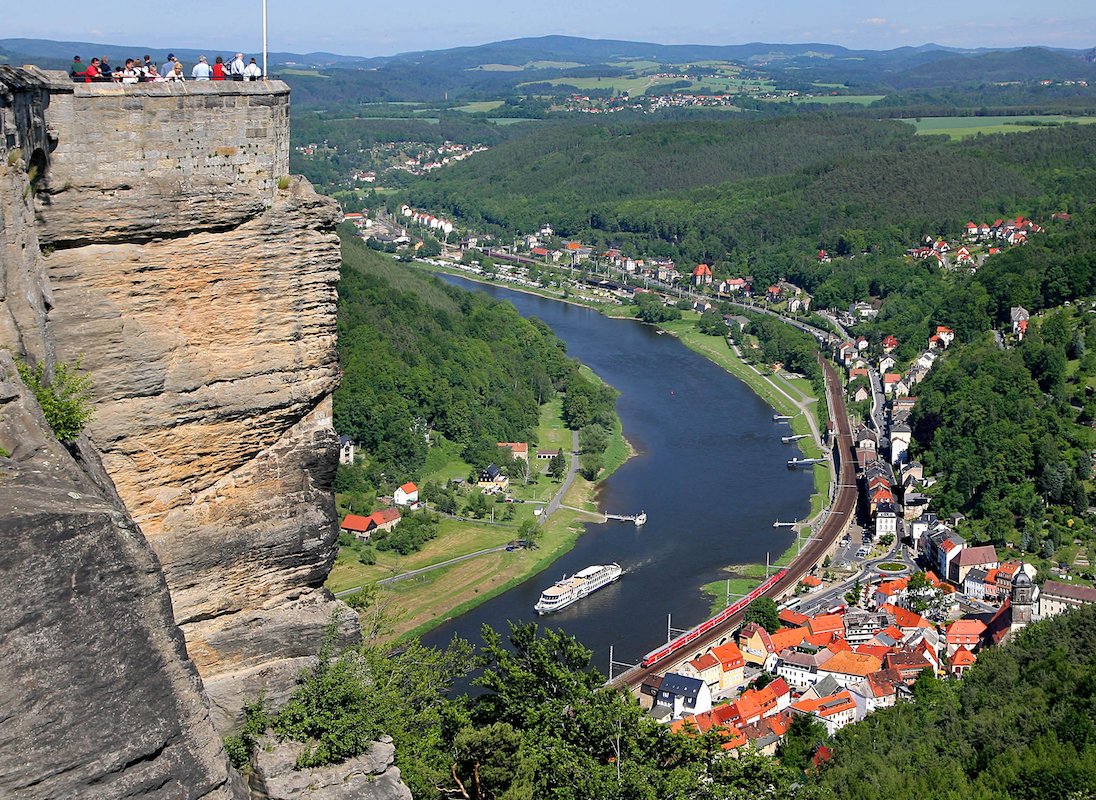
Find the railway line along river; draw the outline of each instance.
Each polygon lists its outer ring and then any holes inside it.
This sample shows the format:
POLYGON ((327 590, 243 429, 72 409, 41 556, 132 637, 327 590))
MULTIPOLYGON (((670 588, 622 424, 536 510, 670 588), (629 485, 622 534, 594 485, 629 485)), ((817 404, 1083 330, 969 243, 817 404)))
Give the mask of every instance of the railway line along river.
POLYGON ((773 410, 740 381, 671 337, 637 321, 609 319, 594 310, 442 274, 446 282, 512 302, 522 315, 540 317, 567 345, 569 354, 584 363, 620 392, 617 406, 626 436, 638 452, 600 487, 600 510, 623 515, 647 511, 648 523, 640 528, 626 522, 589 523, 574 548, 538 575, 422 636, 425 644, 444 645, 456 634, 479 645, 482 623, 506 633, 508 621, 533 621, 562 629, 593 650, 595 667, 607 673, 610 645, 617 660, 635 663, 646 653, 666 641, 668 613, 675 628, 690 628, 708 617, 710 600, 699 587, 726 576, 726 565, 765 562, 767 552, 775 559, 794 539, 787 529, 773 529, 773 522, 807 516, 813 481, 809 472, 787 470, 785 462, 799 451, 779 441, 788 428, 773 422, 773 410), (590 565, 618 562, 625 572, 619 581, 556 613, 538 618, 533 608, 545 587, 590 565))

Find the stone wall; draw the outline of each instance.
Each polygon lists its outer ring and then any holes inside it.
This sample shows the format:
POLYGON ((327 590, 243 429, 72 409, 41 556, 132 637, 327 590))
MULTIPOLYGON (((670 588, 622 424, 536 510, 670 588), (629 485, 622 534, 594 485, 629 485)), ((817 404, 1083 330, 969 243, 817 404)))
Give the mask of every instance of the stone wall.
POLYGON ((289 132, 289 89, 283 82, 178 82, 123 85, 110 83, 73 84, 63 75, 54 80, 48 120, 58 144, 50 156, 48 188, 38 203, 39 234, 44 244, 56 247, 102 242, 130 242, 235 226, 261 213, 272 202, 278 180, 288 174, 289 132))

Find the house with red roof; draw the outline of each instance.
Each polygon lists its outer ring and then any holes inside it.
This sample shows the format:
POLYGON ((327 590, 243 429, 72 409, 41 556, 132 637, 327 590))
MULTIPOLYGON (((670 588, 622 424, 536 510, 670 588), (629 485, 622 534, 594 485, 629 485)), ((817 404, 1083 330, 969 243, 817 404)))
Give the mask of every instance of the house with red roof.
POLYGON ((949 659, 960 647, 964 647, 974 652, 980 647, 983 634, 987 627, 983 621, 976 619, 960 619, 950 624, 945 630, 946 650, 949 659))
POLYGON ((685 663, 679 668, 680 674, 697 678, 705 682, 713 693, 718 690, 720 682, 720 660, 709 651, 685 663))
POLYGON ((529 454, 528 443, 524 442, 498 442, 497 445, 500 449, 508 450, 511 457, 528 462, 529 454))
POLYGON ((712 655, 720 662, 720 673, 719 690, 735 689, 745 682, 744 668, 745 664, 744 656, 738 646, 733 642, 728 642, 713 648, 712 655))
POLYGON ((960 646, 948 659, 948 669, 952 677, 959 678, 974 664, 977 658, 973 651, 964 646, 960 646))
POLYGON ((865 679, 849 686, 852 697, 857 706, 857 719, 859 720, 878 709, 895 705, 900 696, 904 697, 908 695, 908 688, 897 669, 882 669, 868 675, 865 679))
POLYGON ((924 653, 912 649, 895 651, 887 655, 884 660, 884 668, 897 670, 907 685, 912 685, 920 674, 926 669, 931 669, 935 675, 936 667, 934 662, 929 660, 924 653))
POLYGON ((894 393, 896 387, 902 380, 902 375, 899 373, 886 373, 883 378, 883 389, 885 394, 890 395, 894 393))
POLYGON ((935 334, 940 340, 945 348, 951 344, 955 336, 954 330, 949 327, 940 325, 936 329, 935 334))
POLYGON ((834 736, 839 729, 855 721, 856 717, 856 703, 847 689, 830 696, 814 699, 797 701, 791 705, 792 712, 814 716, 825 725, 829 736, 834 736))
POLYGON ((825 249, 820 249, 816 255, 817 261, 821 262, 826 263, 831 261, 831 257, 825 249))
POLYGON ((702 263, 696 266, 692 272, 692 279, 695 286, 712 285, 713 277, 712 271, 709 265, 702 263))
POLYGON ((738 644, 746 663, 767 668, 770 660, 775 660, 775 652, 770 635, 763 627, 756 623, 752 622, 747 624, 738 632, 738 644))
POLYGON ((770 285, 766 292, 766 299, 771 303, 778 302, 781 298, 781 287, 778 285, 770 285))
POLYGON ((895 350, 898 347, 899 343, 896 337, 892 335, 888 335, 883 338, 881 343, 884 354, 889 354, 895 350))
POLYGON ((417 505, 419 499, 418 494, 418 488, 414 482, 407 482, 396 489, 393 495, 393 504, 400 506, 412 506, 417 505))
POLYGON ((827 674, 832 675, 839 685, 845 687, 862 680, 882 667, 883 659, 871 654, 849 651, 838 652, 818 668, 820 678, 824 678, 827 674))
POLYGON ((371 517, 352 514, 346 514, 340 525, 340 531, 352 534, 358 538, 367 539, 369 538, 368 534, 372 526, 371 517))

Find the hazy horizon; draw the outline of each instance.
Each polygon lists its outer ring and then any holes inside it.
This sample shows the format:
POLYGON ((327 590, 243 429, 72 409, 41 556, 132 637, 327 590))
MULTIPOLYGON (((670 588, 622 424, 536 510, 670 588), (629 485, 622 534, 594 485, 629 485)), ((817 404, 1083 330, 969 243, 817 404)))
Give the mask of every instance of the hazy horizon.
MULTIPOLYGON (((555 35, 669 44, 724 45, 763 42, 783 44, 812 43, 839 45, 853 49, 880 50, 929 44, 971 49, 1034 46, 1086 49, 1096 46, 1096 10, 1054 0, 1033 13, 1031 5, 1017 0, 974 0, 964 4, 927 0, 914 11, 890 2, 858 2, 818 3, 807 0, 742 0, 730 13, 725 5, 711 0, 685 0, 674 5, 673 19, 667 20, 667 8, 650 0, 611 1, 595 4, 565 0, 552 5, 514 0, 502 7, 488 0, 470 0, 461 6, 428 0, 415 4, 413 16, 403 7, 388 5, 369 8, 343 0, 307 3, 268 0, 269 50, 302 53, 323 51, 352 56, 370 57, 422 50, 442 50, 520 38, 555 35)), ((19 5, 6 12, 0 38, 29 38, 139 46, 165 51, 173 48, 259 51, 261 44, 261 0, 251 0, 249 12, 240 5, 211 7, 210 12, 179 16, 165 29, 164 16, 156 6, 97 6, 90 16, 86 4, 63 0, 52 3, 48 20, 34 7, 19 5)))

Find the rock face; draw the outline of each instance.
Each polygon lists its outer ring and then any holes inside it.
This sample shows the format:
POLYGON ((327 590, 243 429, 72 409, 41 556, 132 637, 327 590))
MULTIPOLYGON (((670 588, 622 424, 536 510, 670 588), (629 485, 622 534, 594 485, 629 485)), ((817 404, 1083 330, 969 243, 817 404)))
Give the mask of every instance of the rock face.
POLYGON ((248 796, 240 777, 229 768, 195 669, 186 656, 182 635, 173 622, 167 590, 158 562, 133 520, 125 512, 93 450, 84 440, 70 452, 55 440, 33 398, 19 381, 11 355, 0 350, 0 446, 12 456, 0 459, 1 548, 0 553, 0 708, 0 796, 26 798, 242 798, 248 796))
POLYGON ((339 765, 298 771, 293 768, 300 746, 292 743, 279 743, 268 737, 260 741, 253 759, 253 770, 251 781, 254 796, 274 800, 411 800, 412 796, 408 788, 402 783, 399 769, 393 765, 395 750, 388 737, 374 743, 366 753, 339 765))
MULTIPOLYGON (((4 547, 0 559, 0 797, 234 797, 244 791, 225 759, 218 735, 230 729, 244 701, 262 692, 275 703, 291 690, 297 671, 314 655, 336 603, 321 586, 335 555, 337 530, 331 485, 336 459, 329 398, 339 378, 335 350, 335 284, 338 276, 337 207, 288 172, 288 89, 282 84, 71 84, 63 74, 0 67, 0 348, 35 365, 79 361, 94 381, 94 418, 75 454, 53 440, 5 355, 0 365, 0 526, 4 547)), ((354 636, 354 616, 347 614, 344 634, 354 636)))

